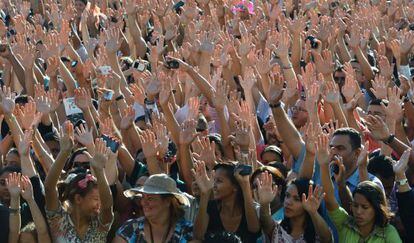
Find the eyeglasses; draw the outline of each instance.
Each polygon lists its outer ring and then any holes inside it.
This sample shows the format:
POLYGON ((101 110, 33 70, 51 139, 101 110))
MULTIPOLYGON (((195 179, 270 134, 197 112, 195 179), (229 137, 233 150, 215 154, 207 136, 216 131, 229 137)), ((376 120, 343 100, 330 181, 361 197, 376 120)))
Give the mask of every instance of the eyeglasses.
POLYGON ((334 77, 334 81, 339 84, 342 83, 346 82, 345 81, 345 77, 334 77))
POLYGON ((90 169, 90 163, 88 162, 74 162, 73 164, 73 168, 82 168, 87 170, 90 169))

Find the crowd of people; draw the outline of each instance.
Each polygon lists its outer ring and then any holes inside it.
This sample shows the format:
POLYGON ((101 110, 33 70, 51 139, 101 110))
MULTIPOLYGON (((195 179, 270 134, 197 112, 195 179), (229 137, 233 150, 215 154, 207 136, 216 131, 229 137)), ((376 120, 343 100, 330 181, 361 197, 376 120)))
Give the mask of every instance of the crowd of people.
POLYGON ((409 0, 268 0, 29 0, 2 0, 0 4, 0 155, 0 242, 115 243, 149 243, 220 242, 225 243, 414 242, 414 138, 414 2, 409 0))

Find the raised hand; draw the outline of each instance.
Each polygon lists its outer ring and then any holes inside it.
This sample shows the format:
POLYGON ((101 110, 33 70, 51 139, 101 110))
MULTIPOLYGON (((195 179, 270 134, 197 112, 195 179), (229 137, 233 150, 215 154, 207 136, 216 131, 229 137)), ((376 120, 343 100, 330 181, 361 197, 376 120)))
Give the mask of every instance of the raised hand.
POLYGON ((198 119, 199 111, 200 101, 198 97, 193 97, 189 98, 187 103, 188 107, 188 111, 187 118, 185 118, 189 120, 193 119, 196 120, 198 119))
POLYGON ((313 123, 309 123, 307 126, 306 131, 305 140, 307 151, 314 154, 316 153, 316 145, 318 138, 318 134, 321 134, 322 132, 321 126, 318 124, 313 123))
POLYGON ((258 71, 260 75, 267 75, 270 73, 271 69, 272 68, 270 64, 271 56, 271 51, 267 48, 266 47, 263 53, 260 52, 256 64, 257 71, 258 71))
POLYGON ((131 106, 129 106, 125 109, 124 109, 121 115, 120 129, 126 130, 126 129, 130 128, 133 124, 135 116, 135 111, 133 107, 131 106))
POLYGON ((377 99, 386 99, 387 97, 387 91, 389 82, 385 77, 381 75, 377 75, 374 80, 371 81, 372 85, 372 88, 370 88, 371 92, 374 94, 377 99))
POLYGON ((32 142, 33 134, 34 133, 33 130, 26 130, 24 133, 23 137, 19 136, 18 152, 20 156, 29 156, 30 146, 32 142))
POLYGON ((34 127, 37 128, 37 127, 41 121, 42 113, 36 111, 36 104, 34 101, 30 101, 23 107, 24 108, 19 110, 18 118, 21 126, 23 130, 28 130, 34 127))
POLYGON ((270 74, 269 87, 269 91, 267 99, 269 104, 276 104, 282 99, 285 89, 286 91, 285 84, 285 83, 280 73, 272 73, 270 74))
POLYGON ((240 83, 242 87, 245 91, 251 90, 255 84, 257 80, 256 76, 254 73, 254 72, 253 68, 249 67, 247 68, 246 69, 245 74, 243 78, 240 75, 239 77, 240 83))
POLYGON ((247 55, 251 50, 254 46, 253 41, 253 37, 251 33, 247 33, 247 30, 243 22, 241 22, 239 27, 240 31, 245 33, 245 35, 241 34, 241 43, 237 38, 236 41, 238 44, 238 52, 241 57, 246 57, 247 55))
POLYGON ((35 99, 36 107, 37 111, 43 114, 48 114, 52 111, 51 102, 51 101, 48 96, 44 95, 45 96, 41 95, 43 96, 37 96, 35 99))
POLYGON ((59 57, 55 56, 53 56, 47 59, 47 64, 46 75, 50 77, 56 77, 57 73, 59 69, 59 61, 60 63, 59 57))
POLYGON ((50 89, 47 93, 47 97, 48 97, 51 103, 51 112, 52 112, 56 111, 59 106, 60 106, 61 102, 61 101, 59 97, 59 91, 56 89, 50 89))
MULTIPOLYGON (((145 97, 146 99, 145 91, 144 87, 143 87, 141 82, 140 81, 135 79, 135 75, 134 74, 134 78, 136 82, 136 83, 130 85, 130 90, 131 90, 133 94, 133 98, 135 102, 136 102, 142 106, 144 105, 145 97)), ((161 99, 161 96, 160 97, 161 99)))
POLYGON ((215 42, 217 41, 217 33, 216 35, 215 31, 210 31, 202 34, 200 49, 201 52, 203 53, 207 53, 208 55, 212 55, 214 51, 215 42))
POLYGON ((345 63, 344 71, 346 76, 344 85, 342 87, 342 93, 344 96, 347 102, 350 102, 353 97, 354 97, 357 90, 357 82, 355 79, 355 72, 350 63, 345 63))
POLYGON ((389 137, 390 135, 390 133, 387 124, 380 118, 382 117, 369 115, 366 118, 366 123, 372 137, 377 140, 379 141, 383 141, 389 137))
POLYGON ((334 173, 333 175, 335 180, 338 184, 345 184, 345 174, 346 170, 344 165, 343 162, 343 158, 340 156, 333 156, 332 161, 335 166, 337 166, 338 170, 338 173, 334 173))
POLYGON ((91 96, 89 92, 84 88, 78 88, 74 90, 75 105, 76 104, 81 110, 85 110, 87 109, 92 105, 91 100, 91 96))
POLYGON ((1 107, 3 111, 6 115, 9 115, 13 113, 15 108, 15 99, 16 95, 13 91, 12 93, 10 87, 6 87, 5 84, 0 90, 1 103, 1 107))
POLYGON ((306 64, 305 68, 302 68, 302 74, 297 76, 307 89, 309 89, 310 88, 312 84, 316 83, 319 87, 318 81, 316 77, 316 70, 315 66, 312 62, 308 62, 310 63, 306 64))
POLYGON ((214 171, 213 169, 212 174, 210 177, 207 173, 205 164, 203 161, 199 161, 195 163, 194 164, 194 169, 192 169, 192 173, 199 188, 201 193, 204 195, 210 193, 213 188, 214 184, 214 171))
POLYGON ((288 20, 288 28, 290 32, 294 35, 298 35, 302 33, 302 32, 305 28, 306 24, 306 21, 304 17, 297 17, 292 20, 290 18, 286 19, 288 20))
POLYGON ((144 130, 139 136, 139 139, 141 143, 143 152, 146 158, 157 157, 157 151, 158 153, 157 146, 157 142, 155 134, 151 131, 147 129, 148 130, 144 130))
POLYGON ((328 42, 328 39, 332 33, 333 30, 331 22, 333 21, 326 16, 322 16, 320 22, 320 23, 317 27, 316 31, 317 31, 316 37, 323 42, 326 43, 328 42))
POLYGON ((328 75, 333 73, 334 67, 334 63, 332 59, 332 55, 330 51, 325 49, 325 50, 322 51, 322 55, 317 52, 318 51, 312 50, 312 54, 315 60, 315 65, 318 72, 323 74, 324 75, 328 75))
POLYGON ((59 140, 61 151, 71 151, 74 145, 74 129, 73 124, 69 121, 68 120, 63 123, 62 125, 59 140))
POLYGON ((21 174, 19 173, 14 172, 9 174, 6 180, 6 185, 9 192, 11 198, 15 198, 20 197, 21 187, 20 183, 21 179, 21 174))
POLYGON ((22 57, 21 64, 24 66, 25 70, 31 70, 33 67, 35 60, 35 47, 32 45, 26 42, 24 42, 24 45, 21 51, 21 59, 22 57))
POLYGON ((156 135, 156 140, 158 153, 160 156, 164 156, 167 153, 168 149, 170 133, 168 131, 166 126, 160 123, 154 123, 153 128, 154 131, 156 135))
POLYGON ((278 187, 277 185, 273 185, 272 176, 268 171, 264 171, 264 172, 260 174, 260 177, 256 179, 256 181, 257 189, 255 190, 256 198, 258 198, 258 201, 261 206, 268 205, 273 201, 276 196, 278 192, 278 187))
POLYGON ((325 196, 325 194, 320 186, 317 185, 313 191, 313 185, 309 185, 308 195, 307 198, 305 193, 301 194, 303 208, 310 214, 316 214, 321 202, 325 196))
POLYGON ((92 129, 90 128, 85 124, 86 125, 82 124, 81 125, 75 128, 76 132, 74 135, 77 141, 86 147, 93 145, 94 142, 92 133, 92 129))
POLYGON ((248 121, 242 120, 238 122, 234 135, 230 136, 231 139, 233 143, 234 143, 241 147, 244 151, 247 150, 248 150, 250 142, 251 126, 250 126, 248 121))
POLYGON ((106 42, 105 46, 108 53, 116 53, 119 49, 121 46, 120 35, 119 31, 121 31, 117 28, 115 27, 105 31, 106 42))
POLYGON ((217 164, 217 161, 215 153, 215 145, 213 141, 211 143, 208 137, 206 137, 196 141, 193 143, 197 143, 200 148, 198 152, 198 155, 197 153, 193 153, 193 157, 197 160, 204 160, 206 165, 209 169, 213 169, 216 164, 217 164))
POLYGON ((395 66, 391 65, 390 64, 387 57, 383 56, 379 56, 379 60, 378 63, 380 71, 380 75, 388 79, 390 79, 393 73, 394 67, 395 66))
POLYGON ((187 120, 181 125, 181 129, 179 137, 179 143, 183 145, 187 145, 191 144, 194 139, 199 135, 196 131, 196 121, 194 120, 187 120))
MULTIPOLYGON (((145 79, 146 87, 145 85, 147 95, 149 96, 153 96, 157 95, 160 91, 161 85, 160 80, 156 77, 158 76, 148 73, 148 75, 145 79)), ((159 74, 157 74, 161 76, 166 74, 160 73, 159 74)))
POLYGON ((283 58, 288 57, 289 50, 290 44, 290 39, 289 32, 286 30, 288 29, 283 29, 280 34, 279 38, 279 42, 275 50, 276 54, 280 57, 283 58))
POLYGON ((402 177, 403 179, 405 176, 405 171, 407 170, 408 166, 408 164, 411 152, 412 151, 410 147, 409 149, 405 150, 403 154, 400 158, 399 161, 393 164, 393 170, 396 176, 400 178, 402 177))
POLYGON ((318 136, 316 147, 318 162, 320 164, 329 164, 330 160, 329 143, 329 139, 328 135, 322 134, 318 136))
POLYGON ((34 199, 33 193, 33 189, 32 184, 30 180, 27 176, 23 175, 22 175, 20 180, 21 190, 20 194, 24 200, 29 201, 34 199))
POLYGON ((360 167, 364 167, 368 166, 369 143, 369 140, 367 140, 364 145, 358 157, 357 162, 357 166, 360 167))
POLYGON ((91 160, 91 164, 94 169, 103 169, 107 163, 109 156, 111 152, 109 147, 107 147, 105 141, 101 138, 96 138, 95 141, 95 149, 93 158, 91 160))
POLYGON ((161 106, 166 105, 167 105, 169 100, 172 93, 171 91, 172 89, 171 85, 164 80, 161 83, 161 88, 159 92, 159 102, 161 106))
POLYGON ((223 110, 226 105, 228 102, 228 96, 230 87, 229 86, 225 80, 221 79, 217 81, 216 86, 216 90, 214 94, 214 100, 213 98, 214 107, 218 110, 223 110))
POLYGON ((407 55, 411 51, 413 46, 414 46, 414 35, 412 31, 408 32, 406 32, 401 38, 401 44, 400 48, 401 52, 403 55, 407 55))
POLYGON ((401 92, 399 88, 395 86, 391 88, 388 88, 388 102, 389 100, 388 106, 385 107, 382 103, 387 115, 386 117, 387 119, 391 119, 396 121, 400 121, 402 120, 404 116, 404 112, 402 107, 403 101, 400 97, 401 96, 401 92))
POLYGON ((345 36, 348 44, 350 48, 355 49, 359 48, 360 44, 361 36, 360 31, 357 26, 353 26, 351 30, 351 31, 350 35, 346 34, 345 36))
POLYGON ((328 81, 329 82, 326 82, 324 97, 324 100, 329 103, 334 104, 334 103, 338 103, 340 98, 340 94, 339 89, 336 83, 328 81))
POLYGON ((113 121, 111 117, 107 117, 106 119, 102 120, 101 119, 100 126, 100 133, 106 135, 110 137, 113 137, 114 135, 114 130, 113 121))
POLYGON ((319 97, 320 91, 320 87, 315 83, 313 83, 305 89, 306 95, 306 99, 305 103, 306 109, 311 117, 315 117, 316 114, 317 116, 317 104, 319 97))

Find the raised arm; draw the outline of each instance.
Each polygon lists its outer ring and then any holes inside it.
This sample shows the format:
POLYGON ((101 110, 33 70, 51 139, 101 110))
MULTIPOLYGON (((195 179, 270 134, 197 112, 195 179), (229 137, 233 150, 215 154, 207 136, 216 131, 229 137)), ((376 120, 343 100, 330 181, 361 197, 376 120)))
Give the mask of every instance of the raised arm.
POLYGON ((330 160, 330 155, 328 150, 329 146, 329 139, 327 135, 321 135, 318 137, 317 148, 317 155, 321 170, 321 177, 322 185, 326 194, 325 198, 326 206, 329 211, 333 211, 337 209, 339 205, 335 197, 333 184, 331 178, 330 170, 329 166, 330 160))
MULTIPOLYGON (((158 146, 154 132, 151 131, 147 129, 142 132, 139 136, 139 137, 144 155, 147 160, 147 164, 148 170, 150 175, 162 173, 162 171, 160 167, 157 155, 157 148, 158 146)), ((159 155, 162 156, 164 155, 159 155)))
POLYGON ((183 61, 179 59, 174 58, 170 58, 177 61, 180 63, 180 68, 184 71, 188 73, 188 74, 193 80, 196 85, 207 99, 209 103, 209 104, 213 104, 214 89, 210 84, 206 78, 204 77, 190 65, 183 61))
MULTIPOLYGON (((397 197, 400 217, 405 229, 410 229, 410 228, 414 222, 414 209, 412 206, 414 202, 414 191, 410 186, 407 180, 406 175, 407 166, 411 150, 407 149, 400 158, 398 162, 393 165, 393 169, 395 174, 395 179, 397 183, 398 187, 397 197)), ((407 235, 407 239, 412 240, 414 239, 414 232, 408 230, 407 235)))
POLYGON ((36 202, 34 198, 33 192, 33 188, 30 179, 26 176, 22 176, 21 181, 21 196, 25 199, 29 206, 30 210, 36 229, 37 234, 37 238, 39 242, 52 243, 49 233, 47 224, 45 219, 43 216, 41 211, 36 202))
POLYGON ((223 144, 225 157, 232 159, 234 158, 234 156, 229 137, 231 133, 230 134, 230 129, 229 124, 226 118, 225 113, 227 107, 229 90, 229 85, 222 79, 218 81, 216 86, 217 88, 215 92, 214 98, 214 102, 213 104, 215 108, 219 118, 220 126, 221 130, 220 130, 222 138, 222 142, 223 144))
POLYGON ((8 45, 7 45, 4 51, 0 53, 0 56, 7 59, 11 64, 16 75, 18 79, 18 80, 22 86, 23 87, 25 87, 25 75, 24 77, 25 70, 22 65, 17 58, 11 49, 12 48, 8 45))
POLYGON ((298 158, 304 143, 298 131, 292 122, 288 117, 285 111, 282 106, 281 99, 283 95, 284 91, 284 83, 280 75, 276 73, 274 77, 271 77, 268 99, 269 104, 272 109, 273 116, 275 120, 277 127, 282 139, 289 149, 296 160, 298 158))
POLYGON ((106 144, 104 140, 98 137, 95 141, 95 153, 91 160, 91 164, 95 175, 97 179, 98 187, 99 194, 101 203, 101 210, 99 216, 99 218, 101 225, 99 226, 104 228, 104 230, 109 230, 113 221, 113 200, 110 188, 105 174, 104 169, 107 164, 110 153, 110 148, 106 147, 106 144))
POLYGON ((125 8, 128 16, 127 19, 130 35, 132 36, 135 46, 136 55, 144 59, 147 51, 147 45, 145 41, 142 36, 143 36, 140 28, 137 22, 137 10, 138 6, 135 5, 133 0, 127 0, 126 2, 127 4, 125 8))
POLYGON ((76 88, 76 81, 74 77, 73 77, 71 73, 63 62, 64 61, 59 60, 59 63, 60 73, 65 81, 65 85, 67 89, 68 95, 70 97, 72 97, 74 95, 74 91, 76 88))
POLYGON ((325 220, 321 216, 318 212, 318 209, 322 200, 325 196, 325 193, 322 193, 322 189, 320 186, 316 186, 314 191, 312 185, 309 185, 308 195, 302 194, 301 199, 302 197, 302 203, 303 207, 309 214, 313 224, 315 228, 316 233, 319 237, 321 242, 333 242, 332 234, 325 220))
MULTIPOLYGON (((366 122, 368 126, 368 128, 371 133, 372 137, 378 141, 382 141, 395 151, 397 154, 401 156, 407 149, 411 148, 398 139, 392 134, 390 132, 386 124, 379 116, 375 116, 369 115, 366 120, 366 122)), ((411 151, 408 164, 410 168, 410 169, 414 168, 414 152, 412 151, 411 151)))
POLYGON ((191 185, 193 179, 191 175, 191 171, 193 168, 193 163, 190 151, 190 145, 194 140, 197 135, 196 130, 196 121, 192 119, 193 120, 186 120, 181 126, 181 131, 179 137, 179 147, 180 157, 179 164, 180 174, 183 178, 187 185, 191 185))
POLYGON ((207 208, 211 192, 213 188, 214 180, 214 172, 212 176, 208 175, 206 170, 205 163, 202 161, 195 163, 194 169, 192 170, 193 176, 200 190, 200 194, 199 209, 194 222, 194 238, 198 240, 203 240, 208 227, 209 221, 209 216, 207 210, 207 208))
POLYGON ((323 131, 322 130, 319 124, 311 123, 310 122, 307 126, 305 137, 306 149, 306 153, 304 161, 301 167, 300 168, 299 174, 299 178, 313 179, 315 160, 316 147, 315 145, 317 140, 318 134, 319 134, 323 131))
POLYGON ((273 200, 276 195, 278 190, 276 185, 272 185, 272 175, 266 171, 259 176, 261 177, 257 179, 257 195, 259 200, 260 206, 260 223, 263 231, 266 235, 270 237, 272 235, 276 222, 272 219, 271 214, 270 204, 273 200))
POLYGON ((20 182, 21 174, 16 172, 10 173, 6 181, 8 190, 10 194, 10 204, 9 209, 10 213, 9 220, 9 234, 8 239, 9 237, 8 243, 15 243, 19 242, 20 231, 21 225, 21 219, 20 210, 21 212, 20 203, 20 190, 21 192, 20 182))
POLYGON ((58 191, 56 186, 59 179, 61 173, 65 165, 65 163, 71 152, 74 145, 74 141, 73 134, 74 131, 73 126, 68 120, 63 125, 61 129, 60 146, 60 152, 57 157, 50 170, 46 177, 44 187, 45 185, 45 195, 46 209, 50 211, 56 211, 59 207, 58 191))
POLYGON ((32 141, 33 135, 33 130, 26 130, 24 134, 24 136, 19 138, 18 151, 20 156, 21 162, 22 174, 29 177, 29 178, 34 176, 38 174, 37 173, 34 167, 33 162, 31 158, 29 153, 30 149, 30 145, 32 141))
POLYGON ((247 224, 247 228, 250 233, 258 233, 260 230, 260 226, 259 219, 257 215, 256 210, 254 206, 253 194, 251 188, 249 177, 249 176, 246 175, 244 176, 240 174, 241 169, 237 170, 237 168, 235 172, 235 177, 239 184, 241 188, 243 196, 244 204, 244 213, 246 218, 247 224))

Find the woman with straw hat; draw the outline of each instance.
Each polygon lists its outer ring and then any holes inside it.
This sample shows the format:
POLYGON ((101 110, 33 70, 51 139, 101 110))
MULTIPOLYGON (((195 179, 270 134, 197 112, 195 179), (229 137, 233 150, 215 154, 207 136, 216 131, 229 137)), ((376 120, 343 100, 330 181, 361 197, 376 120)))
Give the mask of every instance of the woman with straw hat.
POLYGON ((154 174, 147 179, 144 186, 128 190, 124 192, 125 196, 131 198, 140 198, 144 214, 144 217, 128 220, 117 232, 114 243, 132 243, 151 242, 149 243, 180 242, 187 242, 192 240, 192 223, 184 220, 184 208, 189 206, 190 202, 186 195, 178 190, 175 181, 166 174, 154 174))

